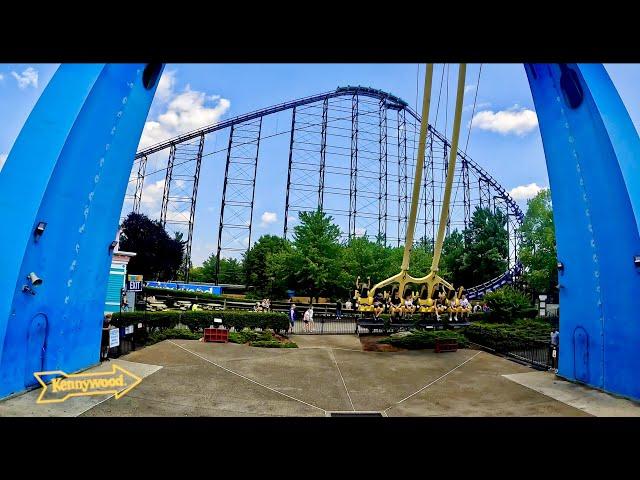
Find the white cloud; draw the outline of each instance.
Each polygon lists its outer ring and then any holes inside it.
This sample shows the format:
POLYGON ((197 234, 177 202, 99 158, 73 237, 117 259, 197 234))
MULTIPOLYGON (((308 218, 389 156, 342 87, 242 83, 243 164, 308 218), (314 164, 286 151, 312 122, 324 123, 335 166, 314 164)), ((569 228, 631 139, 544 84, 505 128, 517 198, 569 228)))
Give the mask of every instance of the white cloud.
POLYGON ((515 200, 527 200, 532 198, 542 190, 545 188, 539 186, 535 183, 531 183, 527 185, 523 185, 515 187, 509 191, 509 195, 515 200))
MULTIPOLYGON (((480 110, 484 108, 486 109, 492 105, 490 102, 483 102, 475 104, 475 108, 476 110, 480 110)), ((466 111, 473 110, 474 105, 471 103, 469 104, 468 104, 463 107, 463 111, 466 111)))
POLYGON ((164 178, 152 183, 144 186, 142 191, 141 204, 145 206, 148 209, 153 209, 161 204, 164 191, 165 180, 164 178))
POLYGON ((476 127, 484 130, 496 132, 503 135, 514 134, 521 136, 537 128, 538 122, 536 113, 532 110, 521 107, 516 104, 511 109, 494 112, 490 110, 479 111, 473 118, 471 122, 472 127, 476 127))
POLYGON ((277 221, 277 214, 273 212, 270 212, 266 211, 262 214, 261 218, 261 222, 260 226, 265 227, 277 221))
POLYGON ((175 85, 176 79, 176 70, 165 70, 158 84, 155 95, 155 98, 162 102, 167 102, 173 93, 175 85))
POLYGON ((11 72, 11 75, 15 78, 20 89, 24 89, 30 86, 37 88, 38 84, 38 71, 31 67, 29 67, 20 74, 14 71, 11 72))
POLYGON ((0 74, 0 81, 4 80, 4 74, 0 74))
POLYGON ((366 232, 366 229, 365 228, 357 227, 355 230, 355 237, 364 236, 366 232))
POLYGON ((3 154, 0 154, 0 170, 1 170, 8 156, 9 155, 5 153, 1 153, 3 154))
POLYGON ((181 93, 175 92, 176 80, 176 71, 166 71, 161 78, 156 94, 156 99, 162 106, 164 111, 158 115, 156 119, 147 121, 142 134, 139 148, 144 148, 176 136, 216 122, 227 112, 230 106, 230 101, 217 95, 208 95, 204 92, 192 90, 188 84, 181 93))
POLYGON ((469 84, 470 85, 465 85, 464 89, 464 93, 465 95, 472 91, 476 89, 475 85, 469 84))

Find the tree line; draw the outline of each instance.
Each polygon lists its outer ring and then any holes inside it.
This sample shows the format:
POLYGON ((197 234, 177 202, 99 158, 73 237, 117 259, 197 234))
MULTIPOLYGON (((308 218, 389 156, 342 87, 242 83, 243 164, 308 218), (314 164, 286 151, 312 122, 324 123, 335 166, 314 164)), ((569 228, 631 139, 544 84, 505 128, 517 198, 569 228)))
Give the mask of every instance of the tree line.
MULTIPOLYGON (((342 241, 339 228, 329 214, 319 211, 301 212, 291 240, 273 235, 265 235, 259 238, 240 259, 222 258, 220 262, 219 283, 248 285, 251 294, 283 299, 290 289, 297 295, 316 297, 345 298, 353 293, 357 276, 375 283, 399 272, 405 247, 388 246, 381 237, 373 239, 363 235, 342 241)), ((477 207, 467 228, 450 232, 445 238, 438 273, 456 286, 474 286, 498 276, 507 269, 509 242, 506 226, 507 218, 503 211, 477 207)), ((129 265, 129 270, 146 278, 163 280, 178 279, 184 265, 184 242, 178 233, 171 237, 159 224, 142 215, 131 213, 124 222, 121 249, 136 252, 129 265)), ((555 239, 549 190, 542 190, 536 197, 528 201, 527 210, 521 232, 519 256, 525 268, 524 282, 531 294, 553 291, 557 282, 555 239)), ((410 274, 418 278, 429 273, 433 255, 433 238, 420 238, 411 249, 410 274)), ((190 268, 190 281, 213 283, 216 278, 216 256, 213 252, 201 266, 190 268)))

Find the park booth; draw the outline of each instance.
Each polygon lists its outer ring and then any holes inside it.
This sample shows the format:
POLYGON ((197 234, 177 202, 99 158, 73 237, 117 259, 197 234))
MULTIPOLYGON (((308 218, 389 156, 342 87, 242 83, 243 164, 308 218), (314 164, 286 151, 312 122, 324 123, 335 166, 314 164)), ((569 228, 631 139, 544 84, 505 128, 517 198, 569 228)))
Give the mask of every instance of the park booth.
MULTIPOLYGON (((112 263, 110 268, 104 309, 105 313, 110 312, 116 312, 120 311, 121 293, 126 284, 127 274, 127 265, 131 258, 137 254, 131 252, 117 251, 113 255, 112 263)), ((134 303, 128 298, 129 309, 133 309, 134 303)))

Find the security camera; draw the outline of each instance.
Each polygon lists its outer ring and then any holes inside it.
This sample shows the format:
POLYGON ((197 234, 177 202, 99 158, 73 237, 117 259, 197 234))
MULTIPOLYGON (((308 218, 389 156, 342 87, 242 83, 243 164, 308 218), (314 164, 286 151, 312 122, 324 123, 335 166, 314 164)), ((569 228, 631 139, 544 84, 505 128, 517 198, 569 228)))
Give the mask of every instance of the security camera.
POLYGON ((31 272, 28 276, 27 278, 33 286, 38 286, 42 284, 43 282, 43 280, 37 276, 34 272, 31 272))

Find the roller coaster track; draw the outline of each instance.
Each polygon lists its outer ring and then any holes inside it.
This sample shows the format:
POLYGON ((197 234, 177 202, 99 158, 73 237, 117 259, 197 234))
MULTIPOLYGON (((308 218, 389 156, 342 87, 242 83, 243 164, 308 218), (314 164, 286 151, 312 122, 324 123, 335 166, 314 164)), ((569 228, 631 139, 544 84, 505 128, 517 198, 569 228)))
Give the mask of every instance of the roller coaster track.
MULTIPOLYGON (((282 103, 254 111, 194 130, 153 145, 137 152, 135 159, 140 159, 187 141, 240 124, 266 116, 332 98, 355 95, 372 98, 385 103, 387 108, 406 111, 419 123, 421 119, 420 115, 411 108, 406 101, 390 93, 374 88, 358 86, 339 87, 335 90, 282 103)), ((505 189, 487 172, 462 151, 458 149, 458 157, 465 161, 467 165, 496 190, 497 194, 506 204, 511 214, 515 216, 519 225, 523 222, 524 215, 520 208, 505 189)), ((514 266, 502 274, 482 284, 467 290, 469 299, 480 298, 486 293, 507 284, 511 284, 522 273, 523 267, 518 259, 514 266)), ((430 124, 428 130, 447 146, 451 148, 451 143, 430 124)))

